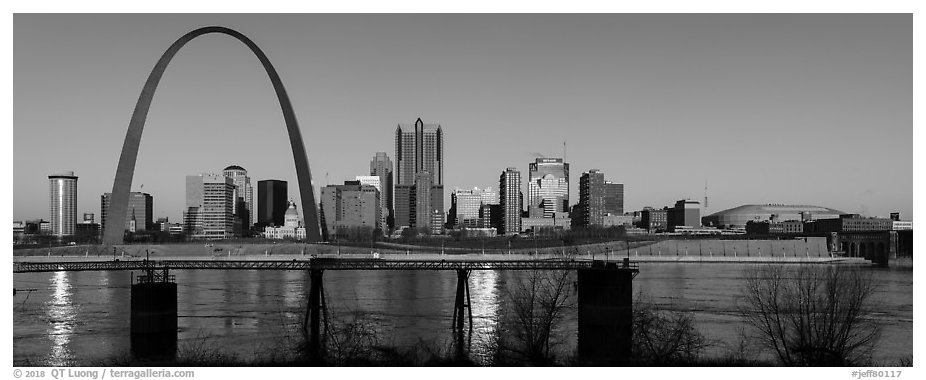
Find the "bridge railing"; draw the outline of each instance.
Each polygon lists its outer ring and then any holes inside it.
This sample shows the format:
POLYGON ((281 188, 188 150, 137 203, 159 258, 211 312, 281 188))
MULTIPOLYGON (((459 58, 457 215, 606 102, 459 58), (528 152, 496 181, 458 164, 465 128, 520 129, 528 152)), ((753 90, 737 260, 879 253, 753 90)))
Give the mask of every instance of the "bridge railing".
POLYGON ((369 259, 321 259, 299 260, 244 260, 240 261, 219 260, 103 261, 71 262, 20 262, 14 263, 13 273, 71 271, 136 270, 182 269, 189 270, 308 270, 312 269, 327 270, 565 270, 588 269, 624 270, 639 271, 638 263, 624 262, 612 262, 581 260, 561 260, 557 259, 539 260, 395 260, 369 259))

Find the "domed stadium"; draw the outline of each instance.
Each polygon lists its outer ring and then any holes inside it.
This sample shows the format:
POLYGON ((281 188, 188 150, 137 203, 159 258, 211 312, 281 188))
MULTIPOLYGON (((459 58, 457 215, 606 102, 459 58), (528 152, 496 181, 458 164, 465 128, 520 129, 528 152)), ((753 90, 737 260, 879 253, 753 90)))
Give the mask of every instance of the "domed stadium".
POLYGON ((717 212, 702 218, 702 225, 729 228, 744 227, 748 221, 755 221, 770 220, 774 214, 779 221, 796 220, 812 220, 838 218, 840 214, 846 214, 841 211, 825 207, 809 205, 794 205, 774 204, 754 205, 745 205, 717 212))

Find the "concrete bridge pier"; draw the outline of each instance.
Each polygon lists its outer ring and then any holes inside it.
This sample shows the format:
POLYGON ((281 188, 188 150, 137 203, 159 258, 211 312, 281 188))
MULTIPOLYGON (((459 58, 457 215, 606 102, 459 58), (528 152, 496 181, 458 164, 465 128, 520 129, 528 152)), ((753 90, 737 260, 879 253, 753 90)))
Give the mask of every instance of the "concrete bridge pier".
POLYGON ((167 268, 161 270, 147 269, 145 275, 136 277, 136 282, 131 285, 130 345, 132 354, 137 358, 154 359, 175 359, 177 348, 177 285, 174 281, 173 276, 169 275, 167 268))
POLYGON ((468 335, 470 339, 473 331, 473 322, 470 291, 468 284, 468 278, 470 270, 459 269, 457 272, 457 284, 453 318, 452 323, 452 328, 454 332, 454 339, 458 357, 462 358, 464 354, 464 346, 466 345, 464 337, 464 328, 467 318, 469 324, 468 335))
POLYGON ((325 330, 327 330, 327 308, 325 302, 323 283, 323 270, 319 269, 310 269, 310 286, 309 297, 303 327, 303 334, 308 340, 308 352, 311 358, 316 359, 320 358, 323 353, 322 346, 324 338, 322 334, 321 324, 324 320, 325 330))
POLYGON ((628 258, 622 263, 607 263, 600 261, 595 261, 590 269, 578 269, 578 356, 590 364, 606 364, 620 362, 630 357, 632 338, 632 281, 636 271, 630 268, 628 258))
POLYGON ((472 329, 472 313, 470 293, 468 282, 468 277, 470 273, 470 270, 461 270, 457 270, 457 275, 458 279, 457 284, 454 308, 453 321, 452 325, 455 331, 463 332, 465 323, 465 316, 468 310, 468 320, 471 331, 472 329))

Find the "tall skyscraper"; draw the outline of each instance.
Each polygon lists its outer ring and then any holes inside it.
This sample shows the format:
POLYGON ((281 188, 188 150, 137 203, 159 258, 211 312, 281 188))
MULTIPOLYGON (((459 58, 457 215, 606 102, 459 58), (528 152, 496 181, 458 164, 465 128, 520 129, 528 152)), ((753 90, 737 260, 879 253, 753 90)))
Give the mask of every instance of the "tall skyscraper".
POLYGON ((184 213, 184 223, 186 232, 195 238, 216 239, 222 239, 234 237, 234 215, 232 211, 234 190, 235 186, 231 178, 216 174, 203 174, 196 176, 186 176, 186 209, 184 213))
POLYGON ((517 235, 521 230, 521 195, 520 191, 521 181, 520 173, 515 167, 510 167, 501 173, 499 183, 499 200, 501 208, 502 218, 501 228, 499 232, 500 235, 517 235))
POLYGON ((623 184, 617 184, 604 180, 604 174, 597 169, 593 169, 581 175, 580 179, 579 188, 578 219, 575 223, 582 226, 595 225, 605 225, 605 216, 610 215, 623 215, 623 184))
MULTIPOLYGON (((147 193, 137 192, 130 192, 125 221, 125 230, 132 230, 132 221, 135 220, 134 232, 151 230, 154 226, 153 219, 153 199, 151 195, 147 193)), ((109 218, 109 208, 112 194, 108 192, 101 195, 101 227, 105 230, 107 221, 109 218)))
POLYGON ((331 185, 323 187, 321 193, 321 206, 324 217, 323 233, 329 240, 336 236, 347 237, 353 227, 368 227, 372 229, 380 227, 382 210, 380 199, 381 194, 373 185, 363 185, 360 181, 345 181, 344 185, 331 185))
POLYGON ((226 167, 223 171, 223 175, 232 179, 235 186, 233 198, 233 213, 237 219, 239 219, 244 229, 248 229, 254 224, 253 211, 253 190, 246 170, 239 166, 234 165, 226 167))
POLYGON ((443 137, 441 125, 435 124, 424 124, 419 117, 413 125, 399 124, 396 129, 396 164, 394 195, 395 227, 428 228, 433 233, 441 233, 443 222, 443 137))
POLYGON ((258 197, 257 224, 262 227, 271 225, 276 226, 283 226, 285 214, 288 206, 288 200, 287 196, 288 188, 286 180, 266 180, 258 181, 258 197))
POLYGON ((64 171, 59 173, 53 174, 48 176, 49 182, 49 192, 50 200, 49 204, 50 216, 51 234, 59 237, 74 235, 76 231, 77 217, 77 183, 78 177, 74 175, 74 171, 64 171))
POLYGON ((557 212, 569 212, 569 164, 564 162, 563 158, 537 158, 534 163, 529 163, 528 209, 530 213, 529 217, 542 217, 551 218, 557 212))
POLYGON ((385 205, 384 217, 388 228, 394 228, 394 210, 393 189, 394 185, 393 180, 393 164, 386 152, 377 152, 370 163, 370 175, 379 177, 380 179, 382 200, 385 205))

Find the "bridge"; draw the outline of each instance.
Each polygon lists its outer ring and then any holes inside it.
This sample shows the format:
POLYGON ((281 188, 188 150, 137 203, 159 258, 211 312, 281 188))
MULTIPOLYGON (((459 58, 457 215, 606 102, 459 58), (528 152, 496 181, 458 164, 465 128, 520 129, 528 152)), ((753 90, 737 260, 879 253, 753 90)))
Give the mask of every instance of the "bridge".
MULTIPOLYGON (((314 259, 270 260, 233 260, 213 259, 209 260, 193 259, 160 260, 50 261, 23 261, 14 263, 13 273, 23 273, 73 271, 153 270, 339 270, 520 270, 567 270, 592 269, 594 261, 588 260, 562 259, 527 260, 481 259, 434 259, 416 260, 333 258, 312 258, 314 259)), ((621 269, 630 270, 635 277, 639 270, 638 264, 627 262, 620 265, 621 269)), ((607 263, 614 269, 615 263, 607 263)))
POLYGON ((542 256, 534 258, 494 256, 491 260, 484 255, 430 255, 426 258, 409 259, 399 255, 384 255, 384 258, 358 257, 243 257, 177 257, 167 260, 153 260, 134 257, 124 257, 102 260, 96 257, 20 257, 13 264, 13 273, 26 273, 72 271, 116 271, 137 270, 143 273, 134 277, 131 295, 131 318, 132 350, 138 356, 171 356, 176 352, 177 336, 177 276, 169 273, 174 270, 303 270, 309 273, 310 285, 303 329, 303 333, 309 340, 310 355, 322 356, 322 340, 328 324, 323 278, 324 270, 440 270, 457 271, 457 283, 452 326, 458 350, 462 350, 463 334, 467 320, 472 334, 473 320, 468 277, 472 270, 575 270, 578 275, 579 349, 581 357, 608 356, 612 358, 628 354, 631 332, 632 281, 639 272, 639 265, 624 258, 617 262, 563 257, 542 256))

